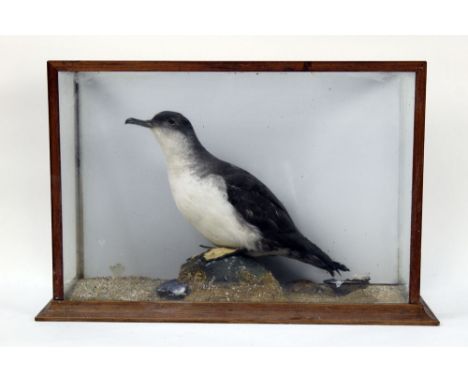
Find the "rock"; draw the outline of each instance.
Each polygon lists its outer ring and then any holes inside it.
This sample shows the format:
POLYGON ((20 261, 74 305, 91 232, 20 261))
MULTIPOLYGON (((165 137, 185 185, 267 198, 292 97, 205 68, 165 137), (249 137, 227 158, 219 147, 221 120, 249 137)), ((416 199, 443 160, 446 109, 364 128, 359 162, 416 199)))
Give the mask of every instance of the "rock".
POLYGON ((191 290, 190 300, 225 301, 258 301, 281 300, 283 295, 281 286, 272 273, 255 259, 238 252, 209 261, 206 260, 203 254, 189 258, 181 267, 178 279, 190 286, 191 290))
POLYGON ((287 292, 296 293, 307 293, 311 294, 322 293, 324 288, 323 285, 318 284, 310 280, 301 279, 287 282, 284 287, 287 292))
POLYGON ((357 277, 352 279, 347 279, 343 281, 342 280, 330 279, 324 280, 324 284, 331 288, 336 294, 341 296, 349 294, 357 290, 368 288, 370 280, 370 277, 357 277))
POLYGON ((190 258, 182 266, 179 275, 179 279, 189 283, 194 281, 199 282, 222 283, 233 283, 250 282, 258 284, 271 281, 274 277, 267 269, 253 258, 243 255, 239 255, 227 256, 219 259, 208 261, 205 260, 203 254, 190 258))
POLYGON ((160 297, 168 299, 183 299, 188 295, 190 290, 187 284, 176 279, 172 279, 164 282, 157 288, 157 293, 160 297))

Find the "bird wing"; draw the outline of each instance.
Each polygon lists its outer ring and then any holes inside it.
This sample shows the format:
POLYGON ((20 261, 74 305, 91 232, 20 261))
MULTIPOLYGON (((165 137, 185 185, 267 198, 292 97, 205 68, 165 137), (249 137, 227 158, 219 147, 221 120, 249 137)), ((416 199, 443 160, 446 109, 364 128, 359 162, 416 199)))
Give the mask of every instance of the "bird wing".
POLYGON ((291 249, 287 256, 326 270, 333 276, 335 272, 350 270, 344 265, 334 261, 324 252, 299 232, 284 206, 272 192, 260 181, 248 172, 223 161, 221 165, 221 172, 226 184, 226 188, 229 201, 246 221, 259 229, 263 237, 263 244, 271 248, 277 247, 291 249))
POLYGON ((270 239, 274 239, 275 235, 298 231, 284 206, 272 192, 260 181, 251 174, 244 170, 227 163, 223 171, 223 177, 226 183, 227 194, 229 202, 233 205, 239 214, 249 223, 258 228, 265 238, 270 239))

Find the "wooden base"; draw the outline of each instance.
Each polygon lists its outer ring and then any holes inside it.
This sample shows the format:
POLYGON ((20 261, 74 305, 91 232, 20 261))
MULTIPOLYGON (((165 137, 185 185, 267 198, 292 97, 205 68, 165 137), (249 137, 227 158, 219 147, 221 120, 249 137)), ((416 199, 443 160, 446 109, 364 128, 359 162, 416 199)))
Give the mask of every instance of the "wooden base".
POLYGON ((36 321, 82 321, 105 322, 194 322, 217 323, 281 323, 304 324, 357 324, 380 325, 439 325, 439 321, 421 298, 419 304, 350 304, 346 305, 332 304, 312 304, 278 303, 269 304, 253 303, 228 303, 158 302, 114 302, 94 301, 90 302, 80 301, 54 300, 48 303, 36 317, 36 321))

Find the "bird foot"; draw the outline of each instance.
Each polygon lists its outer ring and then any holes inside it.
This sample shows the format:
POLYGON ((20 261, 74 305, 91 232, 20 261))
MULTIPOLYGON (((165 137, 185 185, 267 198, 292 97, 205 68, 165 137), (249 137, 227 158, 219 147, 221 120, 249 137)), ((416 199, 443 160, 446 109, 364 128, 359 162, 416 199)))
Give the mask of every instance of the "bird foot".
POLYGON ((209 249, 215 248, 215 247, 207 245, 201 244, 199 246, 200 248, 209 249))
POLYGON ((232 254, 238 251, 239 250, 234 248, 220 247, 215 247, 208 250, 202 254, 202 258, 206 261, 213 261, 232 254))

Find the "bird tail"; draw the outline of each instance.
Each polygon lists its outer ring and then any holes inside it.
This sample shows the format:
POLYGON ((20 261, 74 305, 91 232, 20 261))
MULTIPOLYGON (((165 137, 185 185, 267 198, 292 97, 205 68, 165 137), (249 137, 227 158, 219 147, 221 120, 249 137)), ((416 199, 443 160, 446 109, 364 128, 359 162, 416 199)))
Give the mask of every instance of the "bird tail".
POLYGON ((288 246, 291 250, 290 251, 289 257, 325 270, 330 273, 333 278, 335 271, 340 275, 340 271, 349 271, 348 267, 331 259, 329 255, 328 255, 316 245, 298 232, 288 237, 288 246))

